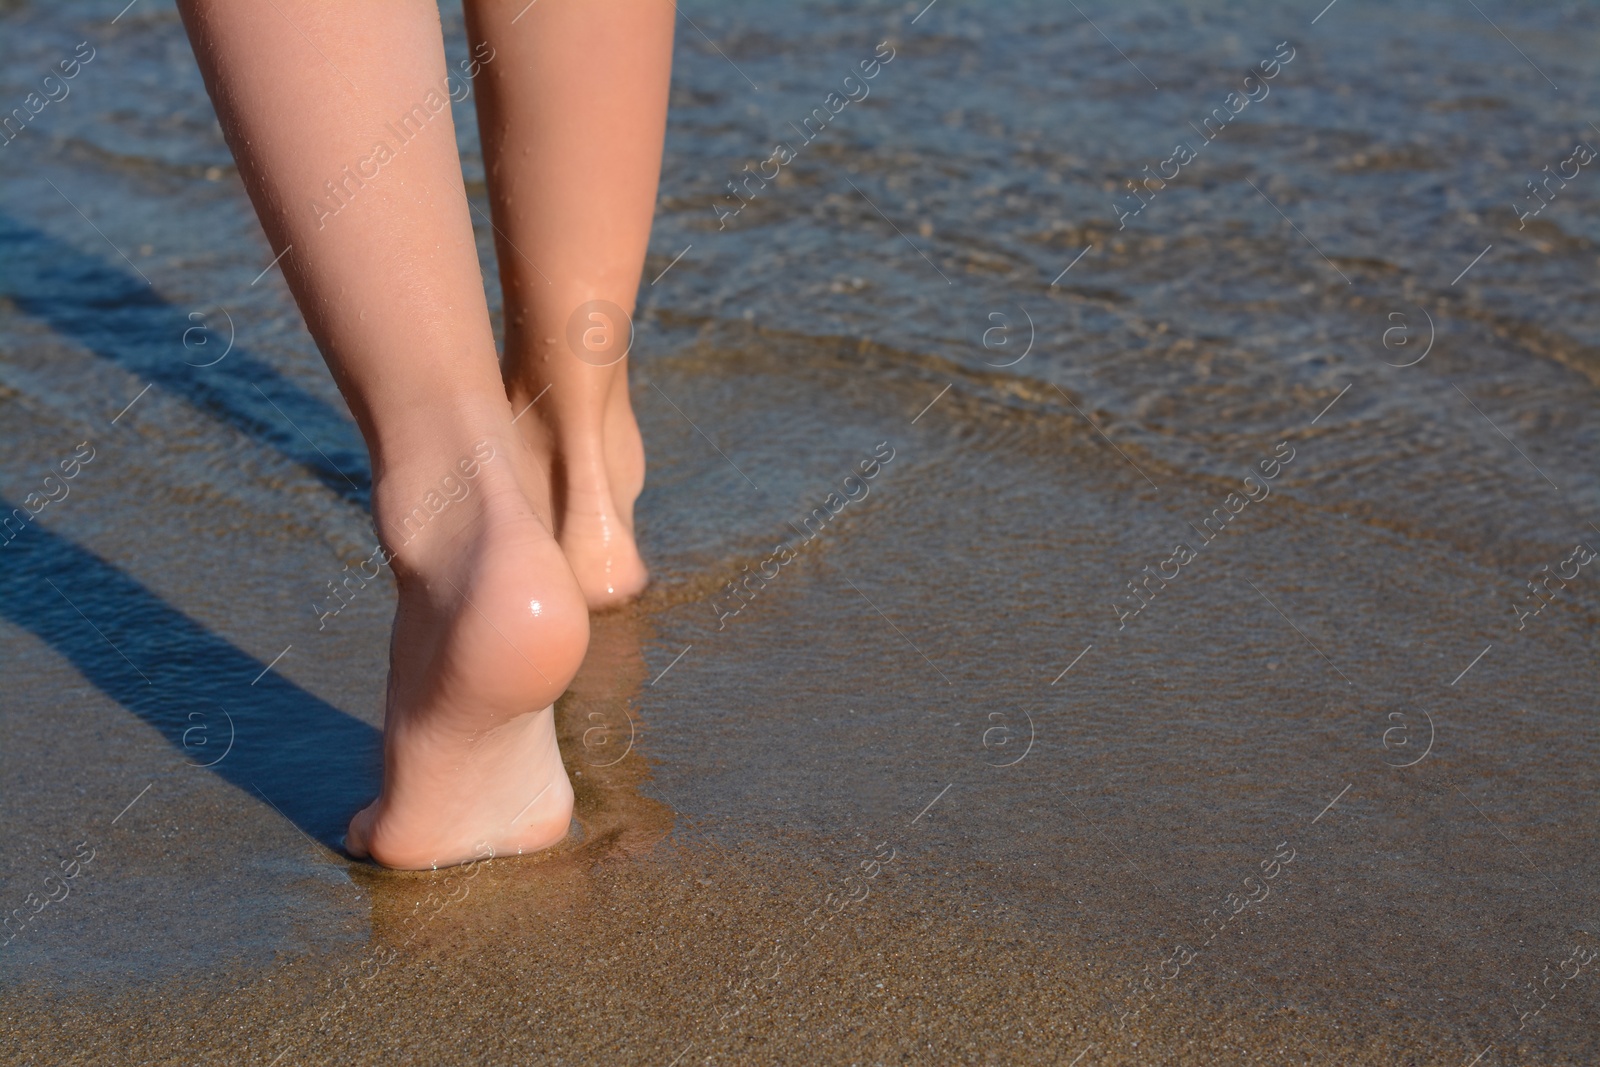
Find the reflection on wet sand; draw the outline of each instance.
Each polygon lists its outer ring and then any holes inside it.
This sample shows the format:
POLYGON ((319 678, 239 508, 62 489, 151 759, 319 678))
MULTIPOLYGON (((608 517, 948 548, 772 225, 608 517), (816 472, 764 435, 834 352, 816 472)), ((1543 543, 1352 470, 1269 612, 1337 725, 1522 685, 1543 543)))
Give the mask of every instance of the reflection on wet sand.
POLYGON ((575 792, 575 818, 581 828, 582 843, 575 853, 594 861, 614 852, 633 854, 650 848, 673 829, 674 814, 665 803, 643 796, 639 788, 650 779, 649 766, 638 743, 645 724, 640 719, 637 703, 650 675, 643 649, 655 636, 649 616, 632 604, 593 616, 589 652, 569 691, 557 704, 557 730, 575 792))

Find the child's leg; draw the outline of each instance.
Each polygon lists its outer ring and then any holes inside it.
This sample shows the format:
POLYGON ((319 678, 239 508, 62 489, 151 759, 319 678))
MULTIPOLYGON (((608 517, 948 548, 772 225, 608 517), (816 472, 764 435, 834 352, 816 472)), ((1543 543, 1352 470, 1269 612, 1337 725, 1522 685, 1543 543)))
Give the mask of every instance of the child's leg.
POLYGON ((548 485, 514 430, 494 348, 451 120, 438 14, 430 0, 274 0, 270 3, 181 0, 184 21, 245 184, 282 265, 285 276, 372 452, 374 521, 390 553, 399 591, 386 702, 384 783, 380 798, 350 823, 350 851, 392 866, 425 867, 469 860, 480 841, 500 852, 544 847, 566 835, 573 796, 556 747, 550 705, 576 673, 588 637, 583 597, 550 532, 548 485))
POLYGON ((506 381, 514 412, 541 397, 518 425, 551 475, 556 534, 592 607, 618 603, 640 592, 648 578, 633 537, 633 504, 644 482, 644 452, 629 400, 625 359, 601 366, 621 354, 628 324, 579 312, 589 301, 604 301, 631 316, 649 236, 664 138, 675 8, 671 0, 467 0, 468 27, 480 63, 478 109, 506 308, 506 381), (569 342, 578 336, 581 356, 569 342))

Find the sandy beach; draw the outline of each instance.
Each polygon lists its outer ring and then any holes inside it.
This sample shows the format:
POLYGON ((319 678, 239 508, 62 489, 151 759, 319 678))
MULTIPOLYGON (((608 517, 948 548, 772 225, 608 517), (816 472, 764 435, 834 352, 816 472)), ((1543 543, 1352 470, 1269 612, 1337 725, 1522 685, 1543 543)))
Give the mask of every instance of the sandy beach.
MULTIPOLYGON (((681 10, 661 199, 635 323, 631 388, 651 463, 638 523, 654 581, 637 604, 594 616, 590 654, 556 718, 578 805, 572 838, 545 854, 407 874, 349 860, 338 847, 350 815, 377 792, 392 579, 344 580, 373 556, 368 458, 251 213, 172 7, 11 3, 0 10, 5 108, 76 54, 80 70, 0 151, 0 592, 1 1060, 21 1064, 629 1064, 860 1063, 1581 1065, 1600 1061, 1600 848, 1595 839, 1600 596, 1600 307, 1594 297, 1600 178, 1575 145, 1600 145, 1594 89, 1600 14, 1577 5, 1399 5, 710 4, 681 10), (872 59, 871 92, 828 103, 872 59)), ((485 197, 471 95, 452 104, 471 197, 485 197)), ((469 55, 459 8, 444 8, 448 59, 469 55)), ((492 231, 477 232, 495 312, 492 231)))

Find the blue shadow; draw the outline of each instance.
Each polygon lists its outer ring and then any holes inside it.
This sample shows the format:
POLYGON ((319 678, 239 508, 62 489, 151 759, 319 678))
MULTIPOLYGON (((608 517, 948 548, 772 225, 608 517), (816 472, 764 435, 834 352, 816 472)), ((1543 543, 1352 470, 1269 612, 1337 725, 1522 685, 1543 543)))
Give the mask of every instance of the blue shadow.
MULTIPOLYGON (((201 626, 107 562, 34 522, 0 551, 0 616, 49 644, 98 689, 160 732, 188 764, 204 764, 222 755, 228 737, 227 716, 232 718, 232 749, 208 770, 254 797, 264 794, 286 817, 315 839, 336 847, 351 815, 377 794, 381 776, 381 732, 271 672, 261 675, 267 665, 201 626)), ((9 515, 15 505, 0 497, 0 515, 9 515)))
POLYGON ((0 212, 0 297, 106 360, 176 396, 304 468, 337 495, 367 510, 370 503, 371 473, 364 445, 348 414, 309 393, 236 344, 224 360, 212 367, 191 366, 212 359, 226 341, 214 336, 198 351, 184 348, 184 333, 197 325, 187 312, 161 299, 144 280, 115 260, 98 258, 12 216, 0 212))

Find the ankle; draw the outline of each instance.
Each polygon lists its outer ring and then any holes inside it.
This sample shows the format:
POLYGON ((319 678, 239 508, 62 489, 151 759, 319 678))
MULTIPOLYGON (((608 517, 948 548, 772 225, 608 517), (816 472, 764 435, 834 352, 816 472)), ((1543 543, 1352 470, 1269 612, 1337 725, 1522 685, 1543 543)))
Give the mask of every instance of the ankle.
POLYGON ((374 527, 390 561, 398 561, 397 571, 424 568, 430 560, 444 557, 462 536, 496 515, 530 514, 531 509, 511 468, 511 444, 488 434, 474 440, 431 449, 428 460, 418 457, 402 465, 386 467, 373 486, 374 527))
POLYGON ((378 401, 369 400, 352 407, 372 456, 375 479, 392 471, 402 476, 412 468, 441 465, 469 455, 473 445, 486 437, 513 435, 506 426, 510 411, 497 372, 482 373, 476 368, 462 368, 459 374, 444 375, 419 394, 417 383, 407 382, 404 391, 397 384, 378 401))

